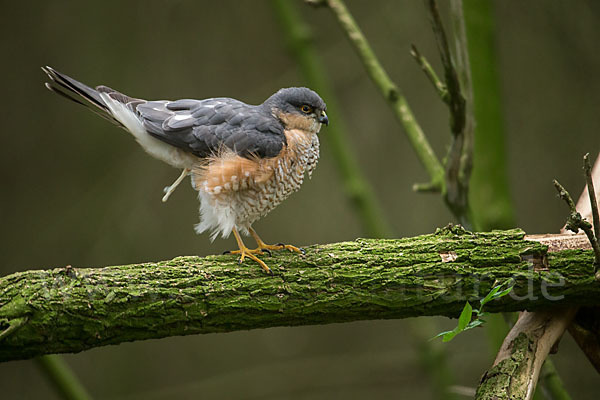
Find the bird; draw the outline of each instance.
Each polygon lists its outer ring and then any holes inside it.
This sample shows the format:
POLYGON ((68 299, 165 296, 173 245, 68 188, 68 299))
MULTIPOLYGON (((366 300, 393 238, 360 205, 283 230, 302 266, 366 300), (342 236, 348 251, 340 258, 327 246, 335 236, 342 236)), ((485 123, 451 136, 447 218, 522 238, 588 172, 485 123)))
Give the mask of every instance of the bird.
POLYGON ((265 244, 251 225, 267 214, 291 194, 299 189, 306 174, 310 179, 319 159, 319 133, 322 125, 329 125, 326 104, 316 92, 306 87, 281 88, 259 105, 251 105, 235 99, 223 97, 202 99, 158 100, 152 101, 131 97, 104 85, 92 88, 46 65, 43 69, 50 80, 44 84, 48 89, 87 108, 130 133, 149 155, 183 171, 174 184, 166 188, 165 201, 174 189, 186 176, 190 175, 192 187, 198 192, 200 221, 195 227, 196 233, 210 232, 211 242, 219 235, 226 239, 233 232, 239 249, 227 252, 238 256, 240 264, 247 258, 256 262, 268 275, 273 272, 258 255, 271 254, 271 250, 287 250, 298 253, 304 252, 301 248, 287 244, 265 244), (252 249, 245 246, 241 234, 252 236, 258 246, 252 249))

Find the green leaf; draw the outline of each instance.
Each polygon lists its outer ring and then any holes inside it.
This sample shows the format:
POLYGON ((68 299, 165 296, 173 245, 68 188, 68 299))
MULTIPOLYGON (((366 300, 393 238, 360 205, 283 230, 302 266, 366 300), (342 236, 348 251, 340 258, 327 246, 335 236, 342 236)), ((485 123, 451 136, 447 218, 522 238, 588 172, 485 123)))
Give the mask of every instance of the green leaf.
POLYGON ((460 332, 455 329, 455 330, 447 332, 443 337, 442 340, 443 342, 447 342, 453 339, 453 338, 460 332))
POLYGON ((485 320, 479 319, 477 319, 469 323, 465 329, 466 330, 472 329, 482 325, 485 323, 485 320))
POLYGON ((488 302, 502 297, 508 294, 513 289, 515 282, 512 278, 496 286, 481 300, 479 309, 473 309, 469 302, 466 303, 459 317, 458 324, 452 331, 446 331, 440 333, 431 339, 432 340, 441 336, 444 343, 453 339, 457 335, 462 332, 483 325, 486 321, 482 318, 490 314, 483 311, 483 306, 488 302), (476 320, 471 321, 474 312, 476 315, 476 320))
POLYGON ((494 287, 480 302, 480 311, 487 302, 500 298, 508 294, 513 289, 515 282, 512 278, 494 287), (500 292, 498 292, 506 286, 509 286, 500 292))
POLYGON ((435 339, 441 336, 443 336, 449 333, 454 332, 452 331, 445 331, 443 332, 442 332, 438 334, 430 339, 431 340, 435 339))
POLYGON ((457 325, 458 332, 456 333, 463 331, 467 325, 468 325, 471 320, 472 314, 472 307, 469 302, 467 302, 464 307, 459 317, 458 326, 457 325))
POLYGON ((482 307, 488 302, 492 300, 494 295, 501 289, 502 285, 499 285, 495 287, 480 301, 480 307, 482 307))
POLYGON ((500 298, 506 295, 511 292, 514 287, 514 284, 512 284, 512 285, 503 291, 497 294, 496 294, 494 299, 500 298))

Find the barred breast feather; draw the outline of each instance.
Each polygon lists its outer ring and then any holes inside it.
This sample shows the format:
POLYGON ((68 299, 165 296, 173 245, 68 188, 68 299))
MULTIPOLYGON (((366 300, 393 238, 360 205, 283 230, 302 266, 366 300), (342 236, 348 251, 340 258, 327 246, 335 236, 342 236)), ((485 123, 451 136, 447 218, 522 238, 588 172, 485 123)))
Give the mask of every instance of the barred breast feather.
POLYGON ((319 141, 316 133, 309 133, 299 130, 290 130, 285 132, 287 144, 275 158, 242 157, 231 151, 227 150, 195 166, 192 171, 193 187, 199 191, 201 222, 195 226, 198 233, 210 230, 212 240, 220 234, 224 237, 228 236, 235 227, 245 233, 253 222, 264 216, 294 192, 298 190, 303 182, 305 173, 311 175, 319 159, 319 141))

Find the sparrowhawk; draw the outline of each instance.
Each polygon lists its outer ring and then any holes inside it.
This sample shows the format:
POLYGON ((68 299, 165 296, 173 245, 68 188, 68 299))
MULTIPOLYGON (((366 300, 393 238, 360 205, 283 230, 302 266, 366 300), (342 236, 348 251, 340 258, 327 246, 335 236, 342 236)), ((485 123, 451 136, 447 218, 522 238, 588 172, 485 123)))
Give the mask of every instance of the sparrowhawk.
POLYGON ((326 105, 319 95, 308 88, 294 87, 281 89, 259 105, 250 105, 231 98, 190 99, 149 101, 128 96, 106 86, 99 86, 94 89, 49 67, 42 67, 50 79, 47 88, 88 108, 131 133, 144 150, 154 157, 183 170, 181 176, 169 189, 165 197, 189 174, 200 201, 200 222, 194 227, 197 233, 211 231, 211 241, 220 234, 226 238, 233 232, 239 248, 231 253, 240 255, 240 263, 247 257, 257 262, 266 272, 271 273, 270 268, 256 255, 273 250, 287 249, 296 253, 302 250, 292 245, 266 245, 252 228, 252 224, 273 209, 293 192, 298 190, 306 173, 310 178, 319 158, 319 140, 317 134, 323 124, 328 125, 326 105), (253 235, 258 247, 250 250, 243 242, 240 233, 253 235))

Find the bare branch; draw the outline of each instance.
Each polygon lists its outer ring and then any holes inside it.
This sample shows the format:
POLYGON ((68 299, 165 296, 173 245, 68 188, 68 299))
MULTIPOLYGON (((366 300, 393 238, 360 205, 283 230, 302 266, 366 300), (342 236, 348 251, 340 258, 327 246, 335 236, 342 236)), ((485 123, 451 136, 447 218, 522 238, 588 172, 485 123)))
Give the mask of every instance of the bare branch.
POLYGON ((589 152, 584 157, 584 169, 586 177, 587 187, 592 217, 594 232, 596 240, 600 240, 600 219, 598 211, 598 207, 592 174, 592 170, 589 159, 589 152))
POLYGON ((560 197, 566 202, 570 210, 570 214, 567 220, 566 228, 577 234, 580 229, 584 231, 591 245, 595 255, 595 266, 600 265, 600 246, 592 230, 592 225, 583 218, 576 208, 574 201, 568 192, 558 181, 554 180, 554 185, 558 192, 560 197))
POLYGON ((466 101, 461 91, 461 87, 457 72, 449 48, 447 39, 435 0, 427 0, 427 4, 430 15, 431 22, 444 70, 445 82, 449 96, 449 103, 451 119, 451 130, 454 136, 462 134, 465 124, 465 113, 466 101))
POLYGON ((473 138, 473 120, 472 113, 467 114, 467 100, 463 92, 465 88, 470 92, 467 95, 472 105, 472 98, 466 36, 462 8, 462 1, 456 0, 452 2, 452 16, 456 51, 459 56, 459 62, 455 63, 449 47, 447 38, 435 0, 426 0, 432 26, 444 70, 445 86, 447 93, 446 103, 450 112, 450 125, 452 137, 445 164, 445 172, 446 190, 444 197, 447 205, 463 225, 471 226, 471 222, 468 200, 469 181, 472 168, 473 138), (462 79, 465 87, 463 89, 459 75, 462 79))

